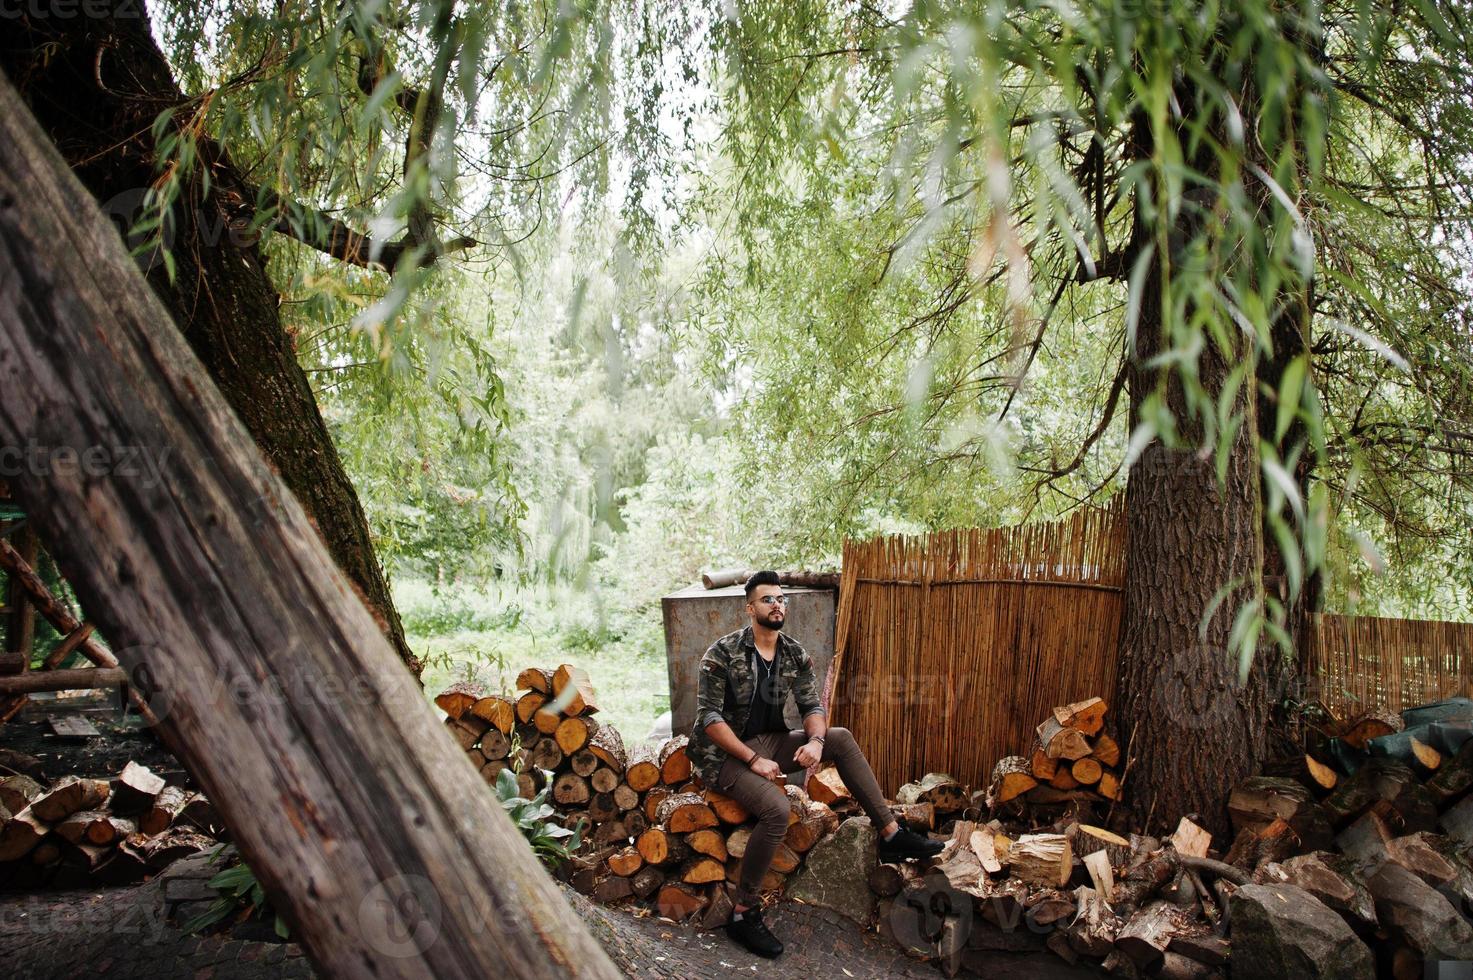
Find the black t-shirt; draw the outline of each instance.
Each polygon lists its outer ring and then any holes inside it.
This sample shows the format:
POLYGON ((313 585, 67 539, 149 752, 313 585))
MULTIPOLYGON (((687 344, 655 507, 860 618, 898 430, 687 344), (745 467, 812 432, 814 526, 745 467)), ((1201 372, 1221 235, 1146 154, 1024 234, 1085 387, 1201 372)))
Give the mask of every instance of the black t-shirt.
POLYGON ((785 704, 776 698, 780 682, 777 673, 777 654, 769 664, 759 653, 755 657, 755 692, 751 711, 741 738, 745 740, 769 732, 787 732, 788 728, 783 717, 785 704))

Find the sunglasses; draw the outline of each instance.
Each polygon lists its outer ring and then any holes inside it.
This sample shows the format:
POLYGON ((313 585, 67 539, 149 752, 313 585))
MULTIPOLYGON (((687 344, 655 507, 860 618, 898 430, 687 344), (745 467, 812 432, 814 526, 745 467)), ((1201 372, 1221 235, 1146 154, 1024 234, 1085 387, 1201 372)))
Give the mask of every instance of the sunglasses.
POLYGON ((780 595, 778 596, 767 596, 755 601, 770 608, 777 607, 786 607, 788 603, 788 597, 780 595))

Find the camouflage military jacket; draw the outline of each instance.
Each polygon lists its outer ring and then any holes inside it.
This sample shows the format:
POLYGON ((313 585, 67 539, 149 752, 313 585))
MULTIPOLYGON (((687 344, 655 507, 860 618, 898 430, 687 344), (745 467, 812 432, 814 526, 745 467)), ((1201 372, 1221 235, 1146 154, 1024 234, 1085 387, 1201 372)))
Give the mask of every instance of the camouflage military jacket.
MULTIPOLYGON (((696 717, 686 752, 706 785, 714 788, 722 765, 729 754, 713 742, 704 729, 713 722, 723 719, 739 737, 745 729, 756 694, 755 667, 756 650, 751 627, 747 626, 720 638, 707 649, 700 662, 696 717)), ((810 657, 798 642, 785 634, 779 633, 775 663, 779 702, 785 705, 791 693, 802 717, 824 710, 820 702, 820 690, 810 657)))

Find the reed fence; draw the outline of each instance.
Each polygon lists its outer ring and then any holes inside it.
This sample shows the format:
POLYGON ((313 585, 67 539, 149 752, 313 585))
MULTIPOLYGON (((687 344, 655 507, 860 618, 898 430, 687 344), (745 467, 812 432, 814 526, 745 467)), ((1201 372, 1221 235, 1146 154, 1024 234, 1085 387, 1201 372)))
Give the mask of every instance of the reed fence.
POLYGON ((1119 504, 1106 509, 1084 509, 1061 521, 992 529, 966 529, 919 536, 895 536, 845 544, 830 698, 833 721, 851 727, 885 788, 891 790, 927 771, 945 771, 964 782, 983 787, 997 759, 1026 750, 1034 728, 1055 705, 1113 692, 1125 567, 1125 522, 1119 504))
POLYGON ((1473 696, 1473 624, 1437 621, 1360 617, 1323 613, 1314 616, 1305 647, 1307 673, 1316 683, 1320 700, 1338 717, 1345 718, 1366 712, 1399 712, 1405 708, 1458 695, 1473 696))

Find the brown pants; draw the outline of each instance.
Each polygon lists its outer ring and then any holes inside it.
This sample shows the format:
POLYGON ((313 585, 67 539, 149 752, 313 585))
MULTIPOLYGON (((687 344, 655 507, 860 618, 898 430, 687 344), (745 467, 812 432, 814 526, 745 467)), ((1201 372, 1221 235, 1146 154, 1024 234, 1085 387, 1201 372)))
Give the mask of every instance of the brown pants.
MULTIPOLYGON (((740 870, 740 879, 735 897, 737 904, 750 905, 757 903, 760 885, 787 830, 790 805, 785 792, 776 784, 759 776, 737 759, 729 758, 720 770, 718 790, 738 801, 758 822, 748 842, 740 870)), ((849 731, 841 727, 830 727, 825 734, 821 760, 834 762, 844 783, 861 805, 877 831, 890 824, 892 817, 873 772, 849 731)), ((766 733, 744 741, 746 745, 761 756, 771 759, 787 774, 801 769, 794 759, 795 752, 809 740, 802 730, 784 733, 766 733)))

